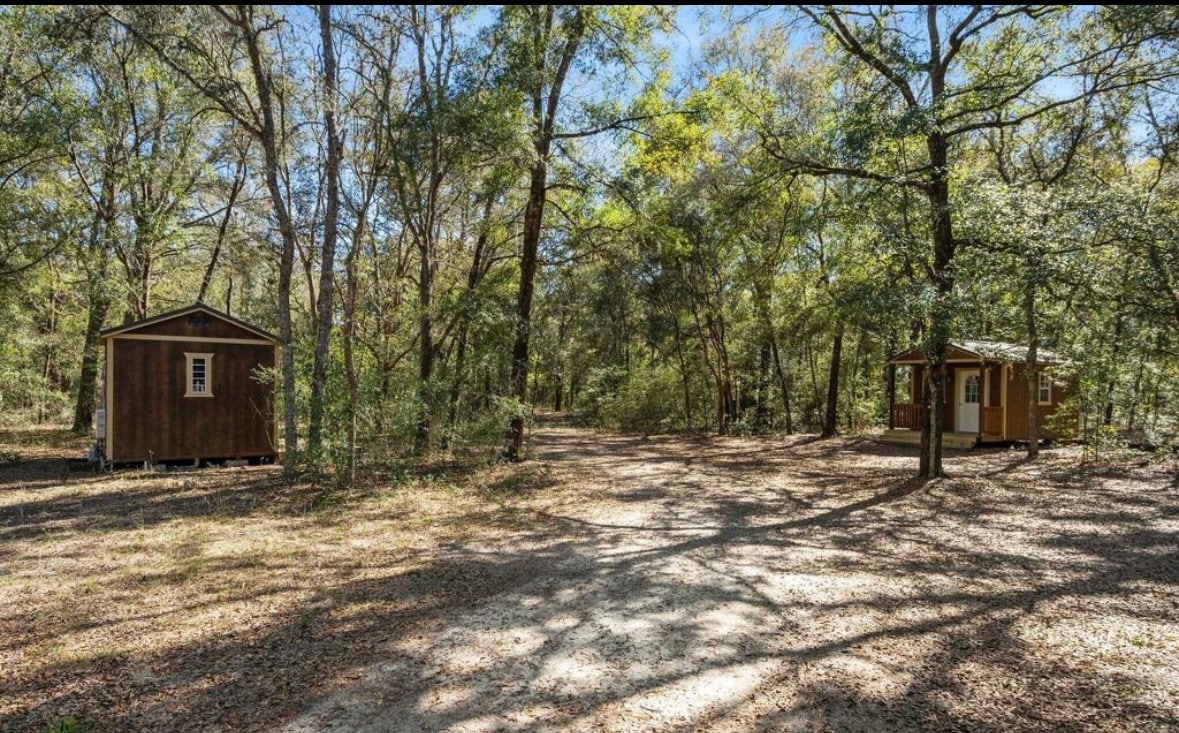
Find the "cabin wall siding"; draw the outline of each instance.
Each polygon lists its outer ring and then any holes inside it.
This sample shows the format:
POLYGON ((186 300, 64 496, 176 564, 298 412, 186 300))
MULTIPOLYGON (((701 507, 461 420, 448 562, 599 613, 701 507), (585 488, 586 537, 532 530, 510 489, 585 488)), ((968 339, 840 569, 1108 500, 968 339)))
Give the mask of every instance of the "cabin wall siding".
POLYGON ((134 340, 113 338, 114 370, 110 383, 113 412, 107 418, 114 437, 110 461, 133 461, 266 456, 274 454, 271 415, 271 387, 254 378, 257 367, 275 367, 273 346, 181 341, 134 340), (213 352, 209 386, 213 397, 185 397, 187 374, 185 352, 213 352))
POLYGON ((986 406, 995 407, 1000 407, 1002 404, 1002 377, 1003 371, 1001 363, 990 362, 986 364, 987 396, 986 406))
MULTIPOLYGON (((1013 363, 1008 371, 1007 397, 1008 403, 1006 428, 1008 438, 1012 440, 1028 440, 1027 420, 1029 387, 1026 375, 1026 365, 1021 363, 1013 363)), ((1040 426, 1040 438, 1069 437, 1064 434, 1059 434, 1050 429, 1050 420, 1054 417, 1061 402, 1069 397, 1071 390, 1069 386, 1058 381, 1053 382, 1051 404, 1038 405, 1038 418, 1040 426)))

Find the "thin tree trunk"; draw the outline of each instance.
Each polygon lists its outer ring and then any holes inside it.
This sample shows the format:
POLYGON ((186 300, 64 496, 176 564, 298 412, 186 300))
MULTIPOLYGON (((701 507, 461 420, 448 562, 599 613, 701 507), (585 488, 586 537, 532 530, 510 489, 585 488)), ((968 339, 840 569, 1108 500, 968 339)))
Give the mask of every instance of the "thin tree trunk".
POLYGON ((821 437, 832 437, 836 435, 837 429, 837 423, 839 384, 841 365, 842 348, 844 333, 844 326, 841 322, 838 326, 833 342, 828 382, 825 417, 821 437))
POLYGON ((785 423, 784 427, 786 435, 792 435, 794 431, 790 395, 790 384, 785 371, 782 366, 776 337, 771 334, 771 347, 774 364, 780 386, 783 402, 783 407, 785 414, 785 423))
MULTIPOLYGON (((451 434, 457 429, 458 409, 465 377, 466 352, 469 338, 468 329, 469 314, 463 314, 456 336, 456 350, 451 389, 448 397, 447 416, 447 434, 444 438, 444 448, 448 448, 451 434)), ((468 271, 467 286, 467 294, 473 295, 485 273, 484 258, 489 240, 490 219, 496 195, 489 189, 486 194, 479 233, 476 239, 475 248, 468 271)))
POLYGON ((95 201, 95 210, 89 239, 84 257, 87 263, 88 307, 87 326, 83 341, 83 352, 77 400, 75 406, 72 430, 75 434, 83 434, 89 430, 94 415, 95 407, 98 356, 97 351, 98 337, 106 318, 111 301, 106 289, 106 282, 108 259, 107 239, 115 219, 116 187, 114 166, 108 150, 99 197, 95 201))
POLYGON ((817 366, 815 356, 815 351, 812 337, 808 337, 805 344, 806 355, 809 371, 813 404, 818 404, 821 392, 817 378, 817 366))
POLYGON ((858 331, 856 341, 856 347, 853 353, 852 367, 849 369, 850 383, 845 387, 844 392, 846 396, 846 428, 849 433, 854 433, 859 427, 856 421, 856 415, 855 406, 858 395, 856 375, 860 370, 862 364, 864 368, 863 379, 864 384, 870 383, 870 376, 866 360, 861 359, 865 337, 864 329, 861 327, 858 331))
POLYGON ((931 376, 927 370, 924 374, 923 382, 920 386, 920 396, 922 409, 921 418, 921 448, 919 456, 919 469, 918 476, 922 478, 930 477, 933 453, 932 446, 933 422, 932 418, 931 376))
POLYGON ((1129 404, 1130 404, 1126 427, 1128 430, 1133 431, 1137 428, 1139 423, 1138 414, 1138 409, 1142 402, 1142 393, 1143 395, 1142 383, 1145 372, 1146 362, 1146 356, 1144 350, 1140 352, 1129 404))
POLYGON ((237 198, 244 186, 247 155, 248 147, 239 157, 236 167, 233 182, 230 189, 225 207, 209 262, 205 270, 197 298, 197 302, 204 302, 207 296, 218 261, 225 241, 237 198))
POLYGON ((354 354, 355 324, 356 303, 358 290, 358 282, 355 259, 358 246, 357 242, 363 237, 363 214, 358 219, 353 238, 355 242, 345 258, 345 284, 343 324, 343 350, 345 373, 348 391, 348 397, 346 421, 347 427, 347 478, 349 487, 355 485, 356 467, 358 388, 359 383, 354 354))
POLYGON ((75 434, 82 435, 89 431, 94 415, 96 404, 96 388, 98 368, 98 337, 103 325, 109 306, 109 301, 104 294, 97 292, 93 286, 89 299, 87 325, 83 345, 83 354, 78 395, 75 406, 72 430, 75 434))
MULTIPOLYGON (((1107 426, 1112 425, 1114 409, 1114 399, 1117 382, 1117 369, 1115 365, 1111 370, 1109 379, 1106 386, 1105 402, 1103 412, 1103 425, 1107 426)), ((1118 313, 1110 346, 1111 352, 1111 364, 1116 364, 1119 351, 1121 347, 1121 342, 1124 332, 1124 325, 1125 313, 1123 308, 1119 307, 1118 313)))
POLYGON ((432 380, 434 368, 435 347, 433 337, 433 320, 431 311, 433 287, 433 270, 430 254, 431 247, 426 245, 421 247, 419 277, 419 346, 418 415, 415 436, 415 451, 420 454, 429 450, 432 415, 432 380))
POLYGON ((347 474, 349 487, 355 485, 356 476, 358 404, 359 400, 359 380, 355 360, 356 307, 359 284, 356 261, 364 239, 368 212, 375 186, 370 185, 365 192, 365 196, 357 212, 351 245, 345 259, 345 283, 343 325, 342 331, 344 364, 348 393, 346 420, 347 430, 347 474))
POLYGON ((335 110, 337 99, 337 74, 331 23, 331 5, 325 4, 319 6, 319 21, 323 56, 324 110, 323 114, 327 139, 326 174, 326 200, 320 263, 320 278, 317 310, 316 344, 313 362, 307 448, 314 461, 322 451, 322 429, 331 333, 335 251, 338 234, 341 143, 336 125, 335 110))
POLYGON ((283 371, 282 380, 284 423, 284 477, 290 480, 296 477, 296 454, 298 447, 295 395, 295 377, 291 304, 291 286, 296 246, 296 234, 279 179, 280 168, 278 134, 274 117, 271 76, 263 61, 258 29, 253 25, 253 9, 249 6, 239 6, 234 10, 238 25, 242 29, 259 103, 257 107, 263 122, 260 134, 264 155, 264 177, 282 240, 278 288, 278 316, 281 340, 283 345, 282 363, 283 371))
POLYGON ((769 423, 769 391, 770 345, 767 339, 762 341, 759 349, 756 394, 755 421, 758 431, 765 430, 769 423))
POLYGON ((686 427, 691 430, 693 421, 693 416, 690 379, 683 348, 683 336, 677 313, 672 311, 671 315, 675 328, 675 339, 677 355, 680 367, 683 395, 683 407, 686 427))
MULTIPOLYGON (((1028 341, 1028 350, 1026 356, 1025 367, 1027 382, 1027 429, 1028 435, 1027 456, 1029 460, 1036 459, 1039 454, 1039 420, 1038 409, 1039 386, 1038 343, 1039 339, 1038 326, 1035 313, 1036 285, 1034 279, 1026 285, 1024 307, 1028 341)), ((1028 265, 1034 267, 1034 262, 1028 265)))
POLYGON ((554 412, 561 413, 563 405, 563 396, 565 358, 563 352, 567 337, 568 327, 568 321, 563 307, 558 322, 557 334, 554 399, 554 412))
POLYGON ((443 449, 449 449, 453 434, 457 431, 459 402, 461 397, 466 365, 465 366, 468 335, 466 322, 458 326, 456 337, 456 346, 453 378, 448 399, 446 424, 447 428, 446 434, 443 438, 443 449))

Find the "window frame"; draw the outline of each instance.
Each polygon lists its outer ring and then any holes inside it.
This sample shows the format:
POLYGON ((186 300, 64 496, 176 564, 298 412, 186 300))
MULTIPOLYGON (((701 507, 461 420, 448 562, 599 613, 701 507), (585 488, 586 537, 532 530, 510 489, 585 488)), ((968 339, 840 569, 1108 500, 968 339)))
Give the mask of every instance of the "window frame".
POLYGON ((184 352, 186 361, 185 373, 186 377, 184 397, 213 397, 212 384, 212 362, 215 354, 208 352, 184 352), (205 387, 204 391, 193 391, 193 374, 194 362, 198 359, 204 359, 204 377, 205 387))
POLYGON ((974 373, 967 375, 963 381, 963 404, 976 404, 982 407, 982 377, 980 372, 974 373), (976 388, 973 401, 970 400, 970 391, 971 380, 974 380, 976 388))
POLYGON ((1037 377, 1037 405, 1052 405, 1052 389, 1053 385, 1051 376, 1041 371, 1037 377), (1047 399, 1042 399, 1046 389, 1047 393, 1047 399))

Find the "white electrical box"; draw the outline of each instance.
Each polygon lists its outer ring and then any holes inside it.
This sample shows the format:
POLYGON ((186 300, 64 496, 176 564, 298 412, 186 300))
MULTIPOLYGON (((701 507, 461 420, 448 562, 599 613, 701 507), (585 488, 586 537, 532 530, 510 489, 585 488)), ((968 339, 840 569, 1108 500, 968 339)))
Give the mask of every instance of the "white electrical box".
POLYGON ((106 409, 100 408, 95 411, 95 437, 98 439, 105 439, 106 435, 106 409))

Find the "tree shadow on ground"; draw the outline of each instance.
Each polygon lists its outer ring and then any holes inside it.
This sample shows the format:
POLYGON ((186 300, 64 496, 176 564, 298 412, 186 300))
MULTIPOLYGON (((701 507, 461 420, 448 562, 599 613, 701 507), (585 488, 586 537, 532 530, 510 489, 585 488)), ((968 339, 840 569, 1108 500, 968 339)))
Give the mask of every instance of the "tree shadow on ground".
POLYGON ((107 658, 59 672, 83 682, 52 687, 42 678, 21 679, 13 694, 47 693, 36 708, 0 715, 0 729, 37 730, 54 715, 73 714, 112 730, 438 731, 443 730, 728 730, 938 731, 1175 730, 1179 721, 1165 672, 1177 611, 1179 531, 1169 522, 1179 508, 1174 492, 1077 480, 1076 469, 1053 471, 1030 492, 1025 483, 997 484, 994 477, 914 484, 902 465, 870 466, 847 458, 853 451, 772 453, 776 468, 738 468, 731 483, 711 486, 709 477, 727 471, 732 457, 671 443, 655 448, 612 444, 587 455, 547 453, 550 462, 573 461, 615 483, 613 513, 636 513, 644 521, 620 522, 538 509, 527 526, 503 534, 460 537, 437 547, 412 570, 367 566, 364 578, 341 578, 292 611, 218 638, 198 638, 143 658, 107 658), (684 513, 660 502, 679 488, 690 507, 684 513), (650 467, 651 451, 662 452, 652 474, 632 474, 628 460, 650 467), (85 700, 118 700, 106 709, 80 707, 85 700), (753 484, 787 475, 789 483, 753 484), (1121 638, 1140 634, 1141 646, 1121 638))

